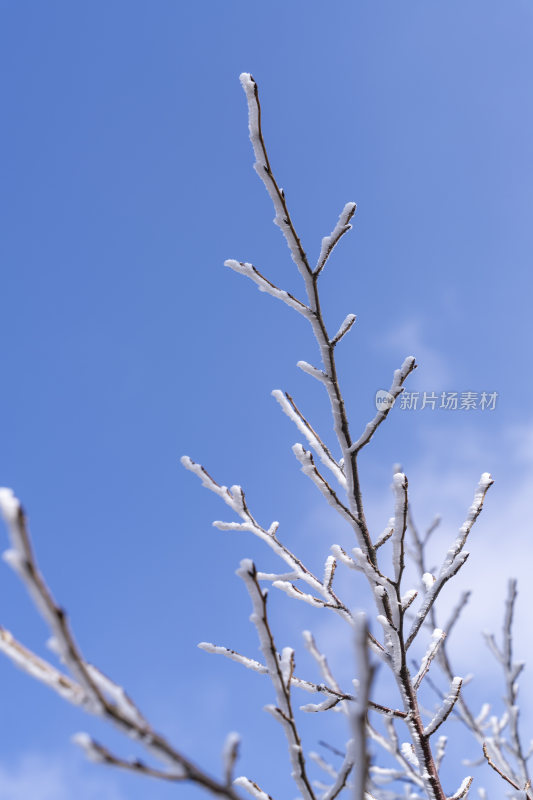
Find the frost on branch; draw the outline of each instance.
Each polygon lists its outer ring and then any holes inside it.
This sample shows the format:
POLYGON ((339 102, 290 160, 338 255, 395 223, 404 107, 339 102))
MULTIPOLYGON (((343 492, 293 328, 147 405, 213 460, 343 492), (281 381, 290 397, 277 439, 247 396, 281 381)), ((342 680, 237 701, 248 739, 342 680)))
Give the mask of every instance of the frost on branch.
POLYGON ((411 645, 426 617, 436 600, 438 595, 447 581, 455 575, 463 565, 470 554, 463 551, 464 545, 473 526, 482 509, 486 493, 494 481, 488 473, 483 473, 475 493, 474 500, 468 512, 467 518, 461 527, 459 534, 452 546, 448 551, 435 581, 431 581, 429 586, 426 578, 425 583, 427 592, 423 603, 417 614, 407 641, 407 648, 411 645))
MULTIPOLYGON (((483 473, 467 517, 437 571, 427 560, 426 544, 439 522, 434 522, 422 536, 413 523, 406 476, 400 468, 394 469, 392 502, 383 519, 391 518, 383 531, 369 529, 361 485, 359 456, 391 411, 393 403, 381 410, 353 437, 336 361, 336 346, 354 326, 356 315, 341 308, 332 332, 321 308, 320 285, 322 272, 341 238, 350 230, 356 203, 346 203, 332 232, 322 238, 317 265, 311 266, 270 163, 262 131, 258 86, 250 74, 243 73, 240 79, 247 98, 249 130, 255 158, 254 167, 272 199, 275 217, 302 280, 301 299, 275 284, 250 262, 230 259, 224 265, 253 282, 261 292, 285 304, 310 326, 317 350, 311 361, 298 360, 297 367, 316 379, 310 390, 325 393, 331 415, 333 444, 305 415, 289 393, 274 389, 273 396, 309 446, 294 444, 293 451, 303 472, 342 521, 349 541, 342 548, 325 535, 318 570, 309 568, 316 554, 301 555, 293 550, 294 533, 275 521, 263 522, 254 514, 242 486, 219 484, 201 465, 184 455, 182 465, 225 504, 229 518, 212 523, 221 531, 253 535, 283 562, 274 572, 259 572, 252 561, 244 558, 237 573, 248 591, 261 652, 260 661, 230 647, 203 642, 198 645, 204 652, 225 657, 271 682, 274 701, 265 708, 279 725, 287 744, 287 763, 299 797, 305 800, 332 800, 347 793, 356 800, 460 800, 468 795, 473 778, 468 777, 450 790, 447 776, 441 774, 447 739, 447 719, 453 714, 473 735, 478 754, 515 790, 531 800, 528 766, 531 751, 523 747, 518 722, 517 681, 523 665, 513 659, 511 630, 517 585, 510 583, 501 645, 489 634, 486 641, 503 669, 506 691, 504 712, 500 717, 484 707, 478 715, 471 712, 462 690, 467 681, 456 676, 446 646, 469 596, 464 592, 444 626, 436 621, 439 594, 467 560, 465 546, 493 479, 483 473), (280 641, 269 615, 267 588, 270 584, 287 599, 300 601, 292 610, 316 613, 324 625, 333 611, 343 628, 335 643, 352 668, 341 678, 310 630, 304 630, 304 644, 319 670, 316 682, 300 670, 299 649, 280 641), (318 728, 325 718, 344 722, 342 745, 325 743, 339 758, 334 765, 315 752, 307 754, 301 723, 304 714, 318 728), (365 617, 352 606, 365 589, 374 610, 365 617), (380 664, 380 681, 388 679, 390 702, 381 702, 374 663, 380 664), (436 709, 427 712, 429 687, 440 695, 436 709), (436 666, 442 670, 448 688, 442 693, 434 676, 436 666), (299 705, 294 695, 304 690, 314 701, 299 705), (322 769, 321 781, 315 780, 311 770, 322 769)), ((136 742, 145 752, 150 762, 121 757, 85 733, 75 735, 75 741, 92 760, 160 780, 193 783, 215 796, 238 800, 244 791, 257 800, 274 800, 252 777, 234 777, 241 737, 230 732, 222 749, 222 777, 212 777, 155 730, 126 691, 84 657, 64 611, 56 602, 37 566, 22 508, 10 489, 0 489, 0 506, 10 534, 11 546, 4 559, 19 575, 50 630, 53 653, 59 657, 60 668, 31 652, 7 631, 0 628, 0 650, 26 672, 87 713, 96 714, 136 742)), ((389 393, 395 401, 417 364, 410 355, 394 373, 389 393)), ((366 371, 358 369, 358 378, 363 391, 366 371)))
POLYGON ((253 265, 229 259, 223 264, 236 272, 250 278, 257 285, 259 290, 269 294, 273 297, 280 300, 293 309, 299 312, 305 317, 309 317, 310 311, 308 307, 289 293, 279 289, 269 280, 258 271, 253 265))
MULTIPOLYGON (((340 215, 337 223, 334 229, 330 235, 323 238, 319 258, 314 271, 317 276, 324 267, 328 259, 330 254, 341 237, 350 230, 352 226, 349 223, 356 211, 356 204, 352 202, 348 202, 344 207, 340 215)), ((354 316, 353 321, 356 321, 354 316)))
POLYGON ((239 777, 234 780, 234 785, 240 787, 244 788, 255 800, 272 800, 272 797, 260 789, 260 788, 256 783, 245 777, 239 777))
POLYGON ((241 577, 251 598, 253 611, 250 619, 256 628, 269 677, 275 690, 277 706, 268 709, 282 725, 288 743, 293 777, 304 800, 314 800, 315 796, 308 777, 306 763, 297 726, 293 715, 291 695, 291 679, 294 667, 292 650, 285 650, 279 656, 270 628, 267 616, 266 593, 260 587, 255 566, 250 560, 244 559, 241 564, 237 574, 241 577))
POLYGON ((278 402, 285 413, 294 423, 307 440, 324 465, 330 470, 343 489, 346 489, 346 479, 344 473, 340 464, 336 461, 327 447, 322 441, 319 436, 296 406, 295 402, 290 395, 279 390, 273 390, 272 394, 278 402))
POLYGON ((71 675, 66 675, 15 640, 9 632, 0 628, 0 649, 19 667, 51 688, 64 699, 83 708, 89 713, 98 715, 142 746, 150 757, 160 762, 162 766, 153 766, 142 761, 122 758, 86 734, 77 734, 74 742, 82 747, 90 759, 150 777, 172 782, 188 780, 215 794, 237 800, 235 790, 199 768, 172 745, 168 740, 153 729, 121 686, 113 681, 85 659, 73 635, 65 612, 56 602, 39 569, 31 544, 25 516, 20 504, 10 489, 2 488, 0 492, 0 510, 7 524, 12 546, 5 561, 15 570, 25 585, 30 596, 50 629, 52 648, 71 675))
MULTIPOLYGON (((391 403, 377 413, 371 422, 366 425, 365 430, 358 440, 351 444, 350 449, 350 453, 357 453, 370 441, 377 429, 386 418, 391 410, 393 404, 391 403)), ((389 394, 394 402, 403 390, 403 384, 409 375, 417 366, 414 357, 408 356, 404 361, 400 369, 397 369, 394 373, 393 381, 389 389, 389 394)))

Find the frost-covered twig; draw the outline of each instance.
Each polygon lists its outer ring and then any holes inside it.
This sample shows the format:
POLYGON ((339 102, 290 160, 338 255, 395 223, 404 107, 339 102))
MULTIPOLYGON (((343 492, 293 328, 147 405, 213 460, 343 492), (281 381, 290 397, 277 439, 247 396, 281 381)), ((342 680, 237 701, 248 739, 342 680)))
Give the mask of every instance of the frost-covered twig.
POLYGON ((343 235, 351 229, 350 221, 355 213, 356 209, 356 204, 352 202, 345 204, 334 229, 330 235, 323 238, 320 255, 314 272, 318 276, 324 267, 331 253, 336 245, 343 235))
POLYGON ((308 651, 314 659, 318 666, 321 674, 327 686, 334 690, 337 694, 340 693, 340 688, 330 669, 326 655, 319 650, 313 635, 309 630, 304 630, 303 635, 305 646, 308 651))
POLYGON ((431 642, 425 655, 422 660, 419 670, 413 681, 413 685, 417 690, 430 667, 431 664, 443 642, 446 635, 445 632, 437 628, 433 633, 431 642))
POLYGON ((234 768, 239 755, 240 740, 240 735, 234 732, 230 732, 227 737, 224 746, 222 754, 224 766, 224 773, 226 785, 231 786, 233 779, 234 768))
POLYGON ((503 625, 502 648, 498 646, 493 636, 489 634, 484 634, 488 645, 503 669, 506 689, 505 702, 507 712, 504 719, 504 725, 508 727, 510 735, 510 743, 504 740, 500 741, 499 736, 489 738, 483 743, 484 754, 489 764, 506 780, 517 788, 525 790, 529 788, 531 781, 527 761, 528 757, 523 746, 519 729, 519 708, 517 704, 518 686, 518 679, 524 667, 524 662, 513 662, 513 634, 512 627, 517 591, 516 579, 510 579, 508 588, 503 625), (512 756, 516 765, 514 769, 510 763, 502 758, 502 745, 506 747, 508 754, 512 756), (501 764, 494 766, 494 755, 501 764), (493 758, 489 758, 487 754, 489 747, 493 758))
POLYGON ((325 479, 320 473, 316 467, 312 454, 297 443, 292 448, 295 455, 301 465, 302 471, 315 484, 326 500, 349 524, 358 524, 358 520, 354 518, 352 513, 341 501, 336 493, 325 479))
POLYGON ((256 267, 251 264, 237 261, 232 259, 228 259, 223 263, 234 271, 250 278, 258 287, 260 291, 267 293, 273 297, 279 299, 291 308, 299 312, 305 317, 309 317, 310 311, 308 307, 288 292, 280 289, 268 279, 259 272, 256 267))
MULTIPOLYGON (((196 646, 200 649, 208 653, 222 655, 231 660, 242 665, 247 668, 260 674, 268 674, 268 670, 265 665, 254 659, 244 656, 232 649, 222 646, 215 645, 207 642, 201 642, 196 646)), ((297 680, 293 676, 293 681, 297 680)))
POLYGON ((471 785, 473 780, 473 779, 470 775, 464 779, 456 792, 447 799, 450 800, 462 800, 462 798, 466 798, 471 785))
POLYGON ((6 521, 11 541, 11 548, 5 555, 6 560, 22 579, 36 607, 51 630, 53 648, 72 675, 74 680, 66 676, 16 641, 3 629, 0 638, 0 649, 18 666, 52 688, 63 698, 108 721, 141 745, 151 754, 166 765, 165 771, 146 766, 143 762, 130 762, 114 756, 101 745, 90 744, 88 737, 76 740, 95 756, 99 752, 101 761, 153 777, 192 782, 217 795, 235 800, 239 798, 233 788, 217 780, 198 767, 170 744, 166 738, 153 730, 121 687, 112 681, 85 660, 76 642, 64 610, 57 604, 38 567, 31 543, 23 510, 18 500, 10 489, 0 487, 0 511, 6 521))
MULTIPOLYGON (((283 194, 274 178, 266 150, 261 127, 261 113, 257 85, 251 75, 242 73, 241 82, 246 93, 248 104, 250 137, 256 160, 254 167, 265 185, 274 205, 276 215, 275 222, 281 229, 289 247, 293 259, 304 281, 311 315, 309 319, 320 350, 324 371, 319 374, 329 396, 334 423, 334 427, 342 454, 347 485, 348 505, 357 523, 353 526, 359 542, 369 554, 372 561, 376 558, 364 515, 355 454, 350 451, 352 443, 348 421, 337 375, 334 351, 335 345, 328 334, 321 309, 318 291, 319 272, 315 272, 311 267, 295 229, 283 194)), ((337 230, 344 229, 355 208, 354 204, 348 204, 330 241, 338 241, 337 230)), ((328 244, 323 251, 331 252, 328 244)), ((305 362, 299 362, 299 366, 306 367, 305 362)), ((320 371, 315 371, 317 378, 320 371)))
POLYGON ((461 688, 463 682, 461 678, 455 677, 452 682, 449 693, 444 700, 441 707, 424 730, 424 735, 428 738, 433 735, 448 717, 458 699, 461 688))
POLYGON ((489 755, 487 744, 483 743, 483 752, 486 760, 489 765, 498 775, 515 789, 518 791, 523 791, 525 795, 525 800, 531 800, 531 795, 528 790, 530 785, 528 781, 525 786, 521 786, 513 779, 496 765, 489 755))
POLYGON ((353 314, 348 314, 343 321, 339 329, 335 335, 331 340, 331 344, 335 345, 349 332, 356 321, 356 316, 353 314))
MULTIPOLYGON (((398 773, 404 781, 405 780, 420 789, 423 789, 424 784, 418 772, 406 758, 401 749, 392 718, 385 718, 385 724, 388 736, 385 736, 379 732, 369 723, 367 725, 367 731, 370 738, 377 743, 388 753, 396 759, 400 766, 400 770, 393 771, 389 776, 395 781, 398 777, 398 773)), ((372 776, 376 773, 376 768, 372 765, 369 771, 372 776)))
POLYGON ((293 399, 290 395, 279 390, 273 390, 272 394, 279 404, 286 415, 293 421, 296 426, 305 436, 308 442, 322 461, 331 471, 342 487, 346 488, 346 480, 343 471, 317 433, 296 405, 293 399))
POLYGON ((470 508, 465 522, 461 527, 459 534, 454 543, 447 553, 436 580, 431 588, 427 593, 424 601, 417 614, 407 640, 407 649, 411 645, 426 617, 446 582, 457 573, 466 560, 469 554, 463 551, 467 538, 475 522, 481 511, 486 494, 493 482, 492 477, 487 473, 483 473, 475 493, 474 500, 470 508))
MULTIPOLYGON (((441 643, 436 655, 436 660, 451 683, 455 674, 451 664, 446 645, 452 631, 469 599, 471 591, 461 592, 460 597, 443 628, 446 638, 441 643)), ((420 535, 413 519, 411 507, 409 508, 408 521, 414 544, 413 557, 419 571, 420 578, 427 574, 426 547, 431 536, 440 523, 440 516, 436 516, 424 535, 420 535)), ((484 740, 484 734, 476 721, 461 692, 458 699, 454 712, 463 723, 476 737, 480 745, 484 740)), ((435 604, 429 608, 428 616, 431 626, 435 630, 439 627, 436 613, 435 604)), ((439 691, 432 681, 428 678, 428 684, 434 689, 442 700, 445 696, 439 691)))
POLYGON ((66 614, 55 602, 37 566, 28 533, 24 512, 18 500, 10 489, 3 487, 0 491, 0 509, 7 525, 12 548, 4 552, 4 559, 20 577, 37 609, 49 627, 60 659, 72 673, 84 690, 87 709, 99 715, 106 708, 106 701, 99 688, 92 679, 71 632, 66 614))
POLYGON ((355 643, 358 683, 358 695, 357 700, 352 709, 351 718, 353 734, 353 755, 355 766, 354 800, 364 800, 367 787, 368 770, 370 761, 367 745, 367 719, 370 691, 374 675, 374 668, 369 659, 368 632, 367 616, 361 613, 356 616, 355 633, 355 643))
POLYGON ((376 541, 374 546, 376 550, 378 549, 390 539, 394 531, 394 518, 392 518, 386 528, 381 533, 376 541))
MULTIPOLYGON (((510 581, 503 628, 503 649, 500 649, 492 635, 485 634, 489 647, 499 663, 503 666, 506 679, 507 696, 506 703, 508 709, 503 718, 489 717, 490 705, 485 703, 479 715, 474 715, 461 692, 452 711, 470 731, 487 754, 491 765, 496 771, 510 779, 518 786, 527 784, 528 776, 527 762, 528 756, 521 745, 517 727, 510 731, 515 744, 507 742, 504 735, 505 729, 518 717, 509 713, 509 707, 518 711, 516 704, 517 678, 521 668, 521 664, 513 664, 510 648, 512 641, 511 629, 514 605, 516 597, 516 582, 510 581), (513 756, 518 764, 517 768, 512 766, 509 756, 513 756), (519 747, 515 746, 518 739, 519 747)), ((413 555, 421 576, 426 572, 427 566, 425 548, 430 537, 441 519, 437 517, 423 537, 419 533, 409 513, 409 524, 415 545, 413 555)), ((444 627, 448 639, 470 597, 471 592, 467 591, 461 594, 444 627)), ((451 682, 454 673, 444 639, 436 655, 436 660, 451 682)), ((429 611, 429 619, 432 625, 438 625, 434 604, 429 611)), ((445 697, 428 677, 428 682, 444 701, 445 697)), ((482 757, 481 762, 468 762, 475 764, 484 762, 482 757)))
POLYGON ((256 800, 273 800, 273 798, 262 790, 260 788, 256 783, 245 777, 240 777, 236 778, 233 782, 235 786, 239 786, 243 788, 256 800))
POLYGON ((513 636, 512 629, 514 610, 517 594, 517 583, 515 579, 510 579, 508 586, 508 595, 506 601, 503 628, 503 662, 506 686, 506 704, 509 715, 509 722, 511 737, 511 743, 520 772, 521 782, 525 785, 530 783, 530 776, 519 730, 519 708, 517 704, 518 686, 518 678, 525 666, 524 662, 513 662, 513 636))
POLYGON ((149 777, 171 782, 182 782, 188 779, 186 771, 180 767, 166 771, 156 769, 139 759, 124 759, 114 754, 106 747, 92 738, 86 733, 82 732, 73 735, 72 741, 82 749, 89 760, 94 762, 99 763, 129 771, 149 777))
MULTIPOLYGON (((386 418, 393 406, 392 402, 377 413, 371 422, 366 425, 365 430, 359 439, 350 446, 350 453, 358 453, 371 439, 377 429, 386 418)), ((393 381, 389 390, 389 395, 395 400, 403 391, 403 385, 408 376, 417 366, 414 357, 408 356, 404 361, 401 367, 394 372, 393 381)))
POLYGON ((396 499, 395 507, 394 530, 392 535, 394 579, 396 584, 400 585, 401 580, 405 566, 405 549, 404 544, 407 525, 407 517, 408 501, 407 488, 408 484, 406 476, 402 472, 394 474, 393 483, 396 499))
POLYGON ((0 627, 0 649, 14 664, 34 678, 53 689, 58 694, 73 704, 82 706, 89 704, 89 698, 83 687, 42 658, 38 656, 15 639, 10 632, 0 627))
MULTIPOLYGON (((309 631, 304 631, 304 638, 309 649, 317 660, 321 669, 323 676, 331 685, 329 686, 324 683, 318 684, 298 677, 294 675, 291 678, 291 686, 312 693, 326 694, 331 702, 336 704, 342 701, 355 701, 355 696, 341 691, 339 688, 333 688, 337 685, 327 667, 328 672, 324 673, 323 668, 328 664, 321 661, 326 658, 317 651, 312 635, 309 631), (312 641, 314 645, 313 649, 308 645, 312 641)), ((208 653, 222 655, 235 662, 260 674, 269 674, 266 665, 254 659, 244 656, 232 649, 206 642, 199 642, 198 647, 208 653)), ((369 699, 368 703, 370 708, 383 715, 403 718, 407 716, 406 712, 385 705, 369 699)), ((318 706, 313 707, 309 704, 300 709, 310 711, 322 710, 318 706)), ((260 573, 257 573, 257 578, 260 579, 260 573)))
POLYGON ((249 116, 249 132, 256 160, 254 168, 260 178, 263 182, 272 200, 276 215, 274 221, 280 228, 285 238, 295 264, 302 275, 311 274, 311 269, 299 238, 296 232, 286 204, 284 194, 278 185, 272 172, 263 137, 261 125, 261 107, 259 102, 258 87, 252 76, 247 73, 241 73, 240 80, 247 97, 249 116))
POLYGON ((283 665, 277 651, 267 617, 267 608, 266 604, 267 592, 263 591, 257 579, 257 572, 252 560, 243 560, 237 573, 243 580, 252 601, 253 612, 250 618, 258 633, 261 650, 265 659, 266 666, 276 694, 277 706, 266 707, 283 726, 289 746, 289 752, 293 770, 292 775, 304 800, 315 800, 315 795, 308 777, 305 759, 302 748, 300 737, 293 714, 290 689, 293 667, 293 656, 290 650, 288 670, 284 670, 283 665))
MULTIPOLYGON (((212 524, 223 530, 237 530, 250 532, 266 543, 277 555, 287 563, 297 576, 322 596, 323 600, 313 598, 317 605, 332 608, 336 611, 345 619, 351 621, 352 616, 347 607, 343 604, 330 587, 325 586, 303 563, 300 559, 291 552, 276 536, 278 522, 273 523, 268 530, 262 527, 252 515, 247 505, 244 492, 240 486, 232 486, 230 490, 225 486, 218 484, 201 465, 194 462, 187 456, 182 456, 181 462, 185 468, 197 475, 205 487, 219 496, 243 521, 243 523, 228 523, 216 521, 212 524)), ((284 581, 275 581, 280 588, 284 581)))
POLYGON ((354 740, 349 740, 346 744, 346 753, 343 763, 338 771, 334 784, 322 795, 322 800, 334 800, 342 791, 345 787, 349 776, 353 768, 356 759, 354 743, 354 740))

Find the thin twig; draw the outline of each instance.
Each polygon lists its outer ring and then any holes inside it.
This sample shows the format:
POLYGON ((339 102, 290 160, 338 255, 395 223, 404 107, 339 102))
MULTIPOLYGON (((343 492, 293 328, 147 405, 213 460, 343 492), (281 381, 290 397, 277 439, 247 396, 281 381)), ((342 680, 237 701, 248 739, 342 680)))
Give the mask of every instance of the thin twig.
POLYGON ((290 657, 291 665, 287 673, 283 670, 267 617, 267 592, 262 590, 257 578, 257 571, 252 561, 244 559, 237 573, 243 580, 252 601, 253 611, 251 619, 257 629, 261 648, 272 684, 275 690, 278 707, 266 707, 282 723, 289 746, 289 750, 294 779, 305 800, 315 800, 315 795, 308 777, 305 759, 302 748, 300 737, 293 714, 290 688, 293 668, 292 651, 290 657))
POLYGON ((367 784, 368 772, 370 761, 367 745, 367 721, 370 692, 374 676, 375 667, 370 663, 368 641, 368 626, 365 614, 361 613, 356 617, 355 634, 355 644, 358 680, 358 698, 353 707, 351 718, 354 738, 353 755, 356 766, 355 775, 354 800, 364 800, 367 784))
POLYGON ((320 255, 314 273, 318 276, 324 267, 332 251, 343 235, 349 231, 352 227, 349 223, 356 211, 356 204, 352 202, 345 205, 340 215, 337 223, 334 229, 330 235, 323 238, 320 255))
POLYGON ((356 454, 370 441, 377 429, 387 417, 396 399, 403 391, 403 384, 409 375, 417 366, 414 357, 408 356, 404 361, 400 369, 396 370, 394 373, 393 381, 389 390, 389 394, 392 398, 392 402, 378 412, 375 416, 372 421, 367 424, 365 430, 359 439, 351 445, 350 452, 356 454))
POLYGON ((475 493, 474 500, 470 508, 465 522, 460 529, 458 537, 448 552, 440 569, 439 574, 432 587, 427 593, 426 597, 416 617, 407 640, 407 648, 409 648, 413 641, 442 588, 449 579, 455 575, 465 562, 469 554, 462 551, 473 526, 482 509, 485 496, 493 481, 489 473, 483 473, 475 493))
POLYGON ((294 422, 297 427, 305 436, 308 442, 315 451, 321 460, 331 471, 342 487, 346 489, 346 480, 343 471, 333 456, 316 431, 311 425, 296 405, 296 403, 290 395, 279 390, 273 390, 272 394, 279 404, 286 415, 294 422))
POLYGON ((483 753, 487 762, 492 769, 504 780, 512 786, 512 787, 518 791, 524 791, 526 800, 532 800, 530 793, 526 789, 530 787, 522 787, 501 770, 498 767, 490 757, 488 751, 486 743, 483 743, 483 753))

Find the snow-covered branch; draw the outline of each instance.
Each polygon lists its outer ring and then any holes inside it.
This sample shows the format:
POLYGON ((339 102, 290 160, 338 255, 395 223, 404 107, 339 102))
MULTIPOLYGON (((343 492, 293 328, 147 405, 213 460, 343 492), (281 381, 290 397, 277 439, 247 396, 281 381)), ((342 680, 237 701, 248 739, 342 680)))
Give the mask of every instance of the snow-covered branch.
POLYGON ((352 709, 351 718, 353 734, 353 758, 356 765, 355 774, 354 800, 364 800, 367 787, 368 770, 370 762, 367 744, 367 720, 370 692, 374 675, 374 668, 369 659, 368 630, 366 615, 360 613, 356 616, 355 633, 355 644, 358 681, 358 698, 352 709))
POLYGON ((422 660, 419 671, 413 680, 414 689, 418 689, 423 679, 429 670, 431 663, 435 657, 446 636, 445 632, 437 628, 433 633, 430 644, 422 660))
POLYGON ((250 278, 258 287, 260 291, 268 294, 275 298, 280 300, 293 309, 301 313, 304 317, 309 318, 310 312, 309 308, 303 303, 289 293, 279 288, 259 272, 256 267, 251 264, 237 261, 232 259, 228 259, 223 264, 236 272, 250 278))
POLYGON ((298 269, 303 276, 311 274, 311 269, 299 238, 294 228, 285 200, 284 194, 278 185, 272 172, 263 137, 261 125, 261 109, 257 84, 249 73, 241 73, 240 80, 247 97, 249 120, 249 133, 256 160, 254 168, 260 178, 263 182, 272 200, 275 211, 274 223, 281 229, 291 253, 292 258, 298 269))
POLYGON ((411 645, 425 619, 443 587, 448 580, 454 576, 463 565, 470 554, 462 551, 472 527, 481 511, 486 494, 493 482, 492 477, 487 473, 483 473, 475 493, 474 500, 468 512, 466 520, 460 529, 459 534, 452 546, 448 551, 436 579, 427 592, 423 603, 416 616, 407 640, 407 649, 411 645))
MULTIPOLYGON (((332 608, 340 614, 346 620, 351 621, 352 617, 349 611, 332 590, 321 581, 284 545, 280 542, 276 535, 278 527, 278 522, 273 522, 268 530, 263 527, 254 519, 247 505, 244 492, 240 486, 234 486, 230 489, 217 483, 202 466, 194 462, 188 456, 183 456, 180 463, 199 477, 203 485, 218 496, 243 520, 242 524, 216 521, 212 524, 223 530, 237 530, 250 532, 266 543, 276 554, 288 564, 295 575, 322 596, 322 599, 307 595, 316 606, 332 608)), ((276 580, 275 584, 279 588, 285 588, 288 582, 276 580)))
POLYGON ((508 584, 508 593, 506 599, 502 633, 502 647, 500 648, 492 635, 485 633, 485 638, 491 651, 502 668, 506 687, 505 700, 506 712, 490 737, 483 743, 483 752, 488 763, 505 780, 517 789, 523 791, 527 800, 531 800, 529 789, 531 782, 527 760, 532 752, 527 753, 523 745, 519 727, 520 710, 517 702, 518 690, 518 679, 525 665, 524 662, 515 662, 513 656, 513 633, 512 626, 517 593, 517 580, 511 579, 508 584), (509 741, 502 737, 502 732, 507 727, 509 731, 509 741), (505 748, 507 759, 503 756, 503 748, 505 748), (516 766, 509 762, 509 756, 516 766))
POLYGON ((165 765, 163 770, 146 765, 140 761, 128 761, 115 756, 102 745, 95 743, 90 737, 78 735, 76 740, 90 757, 110 765, 132 770, 138 773, 171 781, 184 780, 193 782, 214 794, 234 800, 239 800, 234 789, 205 772, 172 746, 166 738, 154 731, 122 688, 85 660, 71 630, 66 613, 56 602, 39 569, 33 550, 23 509, 11 489, 0 488, 0 510, 7 524, 12 546, 5 556, 5 560, 19 575, 36 607, 50 628, 52 649, 72 675, 68 677, 15 640, 10 633, 2 629, 0 637, 0 648, 16 665, 54 690, 64 699, 106 720, 143 746, 147 752, 165 765))
POLYGON ((425 737, 429 737, 433 735, 448 717, 458 699, 463 681, 461 677, 454 677, 450 690, 448 694, 445 698, 440 708, 424 730, 425 737))
POLYGON ((239 786, 243 788, 256 800, 273 800, 273 798, 268 794, 260 789, 260 788, 256 783, 245 777, 242 776, 237 778, 233 782, 235 786, 239 786))
POLYGON ((295 455, 301 465, 303 473, 314 483, 330 505, 350 524, 358 525, 359 521, 354 517, 352 513, 340 500, 336 493, 315 466, 312 454, 304 449, 301 444, 297 443, 292 448, 295 455))
MULTIPOLYGON (((263 136, 257 84, 248 72, 239 76, 247 99, 250 137, 255 155, 254 167, 274 204, 275 216, 303 282, 306 297, 302 300, 274 284, 249 262, 226 260, 225 265, 248 278, 263 292, 281 301, 310 324, 318 350, 315 365, 301 359, 296 365, 326 390, 336 441, 329 447, 288 394, 275 389, 274 397, 315 454, 296 443, 292 449, 305 475, 314 483, 326 501, 348 525, 353 547, 350 555, 339 545, 327 543, 317 575, 290 547, 290 536, 281 542, 278 521, 265 528, 253 514, 241 485, 222 486, 199 464, 184 456, 181 463, 227 506, 236 518, 212 523, 222 531, 250 533, 265 544, 285 565, 276 572, 258 572, 252 560, 242 560, 238 572, 252 600, 252 620, 260 640, 261 662, 229 648, 201 641, 203 651, 223 656, 271 680, 276 702, 265 708, 282 726, 288 744, 291 773, 302 800, 333 800, 349 789, 356 800, 397 800, 401 797, 434 800, 460 800, 468 795, 472 779, 468 776, 451 796, 444 790, 440 774, 447 737, 431 738, 454 712, 483 745, 486 760, 512 786, 529 796, 528 753, 522 745, 518 726, 517 681, 523 665, 513 660, 512 624, 517 584, 510 582, 501 647, 488 635, 489 646, 503 668, 506 685, 506 713, 499 718, 485 709, 475 718, 461 694, 463 680, 454 675, 445 643, 469 597, 464 593, 443 629, 437 624, 435 606, 441 590, 467 560, 465 545, 493 479, 483 473, 467 516, 438 571, 427 565, 426 545, 438 522, 421 537, 414 525, 409 504, 407 479, 399 467, 393 476, 394 514, 382 534, 368 527, 359 472, 359 455, 385 420, 417 364, 411 355, 394 374, 387 403, 367 425, 359 438, 353 440, 336 361, 336 346, 354 325, 356 315, 348 313, 334 335, 330 335, 321 304, 318 279, 337 243, 350 228, 356 204, 347 202, 331 234, 323 238, 317 265, 312 268, 290 215, 283 190, 274 176, 263 136), (321 682, 317 683, 296 676, 294 648, 277 649, 268 616, 265 583, 314 609, 331 609, 345 621, 346 641, 351 647, 355 638, 357 668, 350 692, 343 691, 326 653, 319 650, 312 632, 304 631, 305 645, 319 667, 321 682), (330 786, 312 781, 293 704, 294 689, 320 695, 319 701, 299 707, 317 720, 329 711, 340 711, 350 727, 340 766, 334 767, 317 755, 310 759, 334 781, 330 786), (424 725, 425 707, 420 699, 432 681, 434 662, 440 665, 450 685, 434 715, 424 725), (370 661, 371 652, 378 655, 396 693, 396 700, 382 704, 370 697, 374 668, 370 661), (364 583, 374 603, 378 634, 369 630, 375 623, 353 610, 353 580, 358 591, 364 583), (434 633, 419 664, 407 661, 407 651, 428 629, 434 633), (368 738, 383 748, 387 765, 369 764, 368 738), (420 575, 421 587, 402 586, 411 558, 420 575), (335 574, 338 562, 352 570, 348 573, 335 574), (328 473, 322 474, 319 461, 337 481, 332 486, 328 473), (412 534, 412 553, 406 540, 408 528, 412 534), (381 717, 375 726, 374 711, 381 717), (401 740, 395 724, 403 729, 401 740)), ((192 782, 217 796, 238 800, 237 786, 257 800, 273 800, 258 784, 244 775, 233 779, 240 738, 231 732, 223 749, 223 775, 219 780, 200 768, 155 731, 123 688, 86 660, 74 636, 66 614, 56 602, 37 565, 21 506, 10 490, 0 488, 0 507, 8 526, 12 546, 5 555, 6 562, 18 573, 51 632, 51 643, 64 668, 59 669, 18 642, 0 627, 0 649, 16 664, 71 703, 114 724, 155 758, 160 766, 121 757, 83 733, 74 738, 90 759, 165 781, 192 782)))
POLYGON ((237 573, 243 580, 252 601, 253 612, 250 618, 256 628, 268 673, 276 694, 277 706, 266 707, 283 726, 289 747, 289 752, 293 770, 292 775, 304 800, 315 800, 315 795, 308 777, 306 763, 301 744, 300 737, 293 714, 290 688, 293 669, 293 658, 291 650, 288 659, 288 668, 284 669, 284 664, 277 651, 267 617, 266 592, 262 590, 258 580, 256 568, 251 560, 243 560, 237 573))
POLYGON ((297 407, 293 399, 290 395, 279 390, 273 390, 272 394, 279 404, 284 412, 306 438, 309 444, 314 450, 322 462, 332 473, 343 488, 346 488, 346 480, 343 471, 317 433, 297 407))
POLYGON ((408 376, 417 366, 414 357, 408 356, 404 361, 401 367, 394 372, 393 381, 389 390, 389 395, 393 400, 382 409, 380 409, 371 422, 367 424, 363 433, 358 440, 353 443, 350 447, 350 452, 356 454, 370 441, 377 429, 386 418, 393 406, 394 402, 403 391, 403 385, 408 376))
POLYGON ((356 321, 356 316, 353 314, 348 314, 345 318, 338 331, 331 340, 331 344, 335 345, 349 332, 356 321))
POLYGON ((334 248, 344 234, 348 232, 353 227, 349 224, 356 210, 356 203, 350 202, 345 205, 340 215, 336 225, 331 234, 323 238, 319 258, 314 271, 316 275, 320 274, 334 248))
POLYGON ((408 485, 406 476, 402 473, 396 473, 393 478, 393 486, 396 498, 394 524, 394 530, 392 535, 394 582, 399 586, 405 566, 405 549, 404 544, 407 525, 407 516, 408 502, 407 487, 408 485))

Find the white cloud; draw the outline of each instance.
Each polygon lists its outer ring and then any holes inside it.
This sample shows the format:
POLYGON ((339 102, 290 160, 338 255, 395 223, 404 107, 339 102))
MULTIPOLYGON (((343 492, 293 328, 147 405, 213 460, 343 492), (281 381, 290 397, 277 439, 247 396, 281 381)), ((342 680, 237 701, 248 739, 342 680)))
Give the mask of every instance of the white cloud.
POLYGON ((70 800, 74 797, 78 800, 126 800, 115 786, 111 772, 106 779, 90 774, 92 765, 87 765, 86 769, 58 755, 51 757, 38 754, 26 754, 13 763, 0 762, 0 800, 53 800, 70 800))

